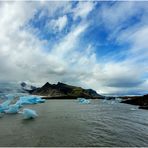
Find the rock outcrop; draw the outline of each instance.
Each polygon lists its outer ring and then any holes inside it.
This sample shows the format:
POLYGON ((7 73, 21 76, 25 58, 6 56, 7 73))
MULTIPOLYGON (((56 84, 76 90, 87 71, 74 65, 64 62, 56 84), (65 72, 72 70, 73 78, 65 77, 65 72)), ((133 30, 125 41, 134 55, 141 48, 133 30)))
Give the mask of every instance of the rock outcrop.
POLYGON ((30 92, 38 88, 25 82, 22 82, 20 83, 22 91, 25 92, 30 92))
POLYGON ((122 101, 122 103, 125 103, 135 105, 139 105, 139 108, 144 109, 148 109, 148 93, 147 95, 141 96, 130 97, 129 99, 122 98, 126 100, 122 101))
POLYGON ((51 84, 47 82, 47 83, 40 88, 35 89, 30 91, 31 94, 36 95, 45 96, 44 98, 50 99, 51 98, 61 99, 62 98, 67 99, 71 99, 80 97, 87 98, 93 98, 91 99, 98 98, 102 98, 104 97, 100 95, 95 91, 91 89, 84 89, 80 87, 73 86, 58 82, 57 84, 51 84))

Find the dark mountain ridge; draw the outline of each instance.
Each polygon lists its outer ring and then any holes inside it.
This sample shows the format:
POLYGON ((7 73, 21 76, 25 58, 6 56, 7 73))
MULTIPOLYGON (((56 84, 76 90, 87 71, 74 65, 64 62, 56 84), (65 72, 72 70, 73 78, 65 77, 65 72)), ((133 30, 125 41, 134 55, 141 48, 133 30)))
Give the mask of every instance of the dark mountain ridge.
POLYGON ((48 82, 41 87, 42 88, 37 88, 33 90, 30 91, 31 94, 36 95, 44 96, 50 98, 63 98, 61 97, 65 98, 65 97, 70 99, 71 98, 76 98, 80 97, 87 98, 93 98, 91 99, 98 98, 104 98, 104 97, 98 94, 95 90, 89 89, 84 89, 80 87, 70 85, 59 82, 56 84, 51 84, 48 82))

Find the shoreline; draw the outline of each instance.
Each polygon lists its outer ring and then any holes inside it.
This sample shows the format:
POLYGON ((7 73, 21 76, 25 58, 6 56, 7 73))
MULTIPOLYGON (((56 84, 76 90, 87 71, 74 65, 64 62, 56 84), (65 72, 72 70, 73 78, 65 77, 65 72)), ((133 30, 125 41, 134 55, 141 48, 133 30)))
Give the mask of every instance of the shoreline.
MULTIPOLYGON (((53 97, 49 96, 39 96, 43 99, 50 100, 51 99, 52 100, 56 99, 65 100, 73 100, 79 98, 83 98, 85 97, 80 96, 57 96, 53 97)), ((103 99, 103 96, 102 98, 100 97, 92 97, 88 98, 90 97, 86 97, 84 98, 87 99, 103 99)), ((37 96, 38 96, 38 95, 37 94, 37 96)))

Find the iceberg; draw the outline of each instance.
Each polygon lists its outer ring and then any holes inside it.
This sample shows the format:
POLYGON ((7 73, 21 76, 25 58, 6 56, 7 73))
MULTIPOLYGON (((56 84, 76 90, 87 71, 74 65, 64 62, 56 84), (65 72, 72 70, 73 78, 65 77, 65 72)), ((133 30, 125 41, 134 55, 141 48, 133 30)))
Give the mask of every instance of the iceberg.
POLYGON ((88 100, 84 98, 78 98, 78 102, 81 104, 90 104, 90 100, 88 100))
POLYGON ((25 119, 33 118, 37 117, 37 113, 33 110, 29 109, 24 109, 23 112, 19 112, 19 109, 22 107, 24 106, 22 105, 31 104, 44 103, 45 101, 45 99, 41 99, 41 97, 35 96, 24 96, 20 97, 18 101, 14 104, 11 104, 11 100, 12 101, 14 97, 13 95, 9 95, 8 97, 7 95, 7 100, 0 104, 0 117, 2 113, 3 116, 3 113, 12 114, 21 113, 23 114, 25 119))
POLYGON ((37 96, 22 96, 24 97, 20 97, 20 99, 15 103, 20 106, 22 105, 31 104, 44 103, 45 101, 45 99, 41 99, 41 97, 37 96))
POLYGON ((19 111, 19 106, 15 104, 12 105, 11 104, 7 110, 5 110, 5 113, 14 114, 18 113, 19 111))
POLYGON ((20 97, 18 101, 14 104, 11 104, 12 101, 14 97, 14 95, 7 95, 6 98, 7 96, 7 100, 0 104, 0 118, 2 114, 3 117, 3 113, 9 114, 13 114, 22 113, 24 115, 24 119, 28 119, 37 117, 38 116, 36 112, 34 110, 28 109, 23 109, 23 112, 19 112, 19 110, 22 106, 23 108, 23 105, 27 104, 31 104, 44 103, 45 101, 45 99, 40 98, 42 97, 36 96, 26 96, 20 97))
POLYGON ((36 111, 29 109, 25 108, 25 110, 24 108, 22 113, 24 117, 24 119, 33 119, 37 117, 38 116, 36 112, 36 111))
POLYGON ((5 111, 5 110, 9 109, 9 106, 11 102, 11 100, 7 100, 1 104, 0 105, 0 113, 4 113, 5 111))
POLYGON ((17 96, 10 94, 4 96, 9 100, 12 100, 17 96))
POLYGON ((115 98, 115 101, 119 103, 122 101, 122 98, 117 98, 119 97, 115 98))

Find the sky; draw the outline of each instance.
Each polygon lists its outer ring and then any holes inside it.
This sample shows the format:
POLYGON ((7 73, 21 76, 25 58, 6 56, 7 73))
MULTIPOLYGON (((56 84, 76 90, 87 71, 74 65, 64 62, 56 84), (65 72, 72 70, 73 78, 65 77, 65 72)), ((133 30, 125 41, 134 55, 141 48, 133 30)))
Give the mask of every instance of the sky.
POLYGON ((148 1, 64 1, 42 1, 13 1, 1 1, 0 6, 0 82, 17 82, 24 81, 37 84, 42 85, 46 82, 54 83, 61 82, 73 85, 77 85, 82 87, 95 89, 99 94, 144 94, 148 93, 148 9, 148 1))

